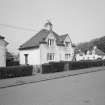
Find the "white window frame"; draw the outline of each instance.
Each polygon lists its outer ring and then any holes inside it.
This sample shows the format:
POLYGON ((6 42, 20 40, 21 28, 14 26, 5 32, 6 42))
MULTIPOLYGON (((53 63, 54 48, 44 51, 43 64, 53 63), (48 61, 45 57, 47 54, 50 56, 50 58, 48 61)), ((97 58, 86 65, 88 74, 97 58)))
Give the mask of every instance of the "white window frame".
POLYGON ((65 54, 65 58, 66 60, 70 59, 70 55, 72 54, 65 54))
POLYGON ((53 53, 47 53, 47 60, 49 61, 53 61, 55 56, 55 54, 53 53))
POLYGON ((65 42, 65 47, 69 47, 70 46, 70 42, 65 42))
POLYGON ((48 39, 48 46, 54 46, 54 39, 48 39))

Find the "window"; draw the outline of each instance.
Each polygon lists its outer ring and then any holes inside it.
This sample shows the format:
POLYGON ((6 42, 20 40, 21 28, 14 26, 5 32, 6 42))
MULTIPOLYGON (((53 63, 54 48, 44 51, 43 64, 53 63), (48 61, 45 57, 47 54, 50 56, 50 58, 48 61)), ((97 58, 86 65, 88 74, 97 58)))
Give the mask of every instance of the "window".
POLYGON ((65 42, 65 46, 68 47, 69 47, 70 43, 71 42, 65 42))
POLYGON ((47 60, 54 60, 54 53, 47 53, 47 60))
POLYGON ((93 56, 93 59, 95 59, 95 56, 93 56))
POLYGON ((48 44, 49 46, 53 46, 54 44, 54 39, 48 39, 48 44))
POLYGON ((70 54, 65 54, 65 58, 66 60, 70 59, 70 54))

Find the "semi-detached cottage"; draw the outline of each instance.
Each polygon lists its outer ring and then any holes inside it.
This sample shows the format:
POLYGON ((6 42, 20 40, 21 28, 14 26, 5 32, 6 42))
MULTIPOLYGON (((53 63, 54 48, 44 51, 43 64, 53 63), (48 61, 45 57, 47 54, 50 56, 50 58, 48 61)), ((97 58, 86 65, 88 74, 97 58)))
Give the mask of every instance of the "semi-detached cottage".
POLYGON ((40 30, 37 34, 27 41, 27 42, 20 46, 19 50, 20 54, 20 64, 27 64, 34 65, 38 65, 51 62, 66 61, 72 61, 74 54, 74 48, 73 48, 71 40, 68 34, 63 35, 59 35, 52 30, 52 23, 48 21, 45 25, 45 29, 40 30))

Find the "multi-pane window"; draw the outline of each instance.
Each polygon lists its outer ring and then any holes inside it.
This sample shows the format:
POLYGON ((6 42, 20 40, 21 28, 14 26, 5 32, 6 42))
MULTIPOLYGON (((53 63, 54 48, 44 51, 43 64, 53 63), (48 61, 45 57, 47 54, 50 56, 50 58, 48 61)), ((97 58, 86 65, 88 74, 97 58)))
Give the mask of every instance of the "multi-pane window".
POLYGON ((47 60, 54 60, 54 53, 47 53, 47 60))
POLYGON ((49 46, 53 46, 54 44, 54 39, 48 39, 48 44, 49 46))
POLYGON ((68 47, 69 47, 70 43, 71 42, 65 42, 65 46, 68 47))
POLYGON ((70 54, 65 54, 65 58, 66 60, 70 59, 70 54))

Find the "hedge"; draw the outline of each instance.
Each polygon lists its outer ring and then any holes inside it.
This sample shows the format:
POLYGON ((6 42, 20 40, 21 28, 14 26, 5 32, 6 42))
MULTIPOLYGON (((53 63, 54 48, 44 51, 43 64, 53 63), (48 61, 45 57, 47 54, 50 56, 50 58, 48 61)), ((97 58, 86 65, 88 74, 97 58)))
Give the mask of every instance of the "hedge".
POLYGON ((69 61, 55 62, 50 63, 46 64, 43 64, 42 67, 42 73, 48 73, 59 72, 69 70, 77 70, 85 68, 94 67, 102 66, 105 65, 105 60, 98 60, 94 61, 77 61, 79 62, 75 61, 69 61))
POLYGON ((42 67, 42 73, 48 73, 59 72, 64 71, 64 63, 62 62, 58 62, 54 63, 52 62, 48 64, 43 64, 42 67))
POLYGON ((19 66, 19 61, 8 61, 7 59, 6 64, 6 66, 19 66))
POLYGON ((2 79, 14 77, 19 77, 32 75, 33 67, 33 66, 28 65, 26 66, 14 66, 3 68, 5 67, 0 68, 0 78, 2 79))
MULTIPOLYGON (((51 62, 47 64, 43 64, 41 69, 43 74, 45 73, 49 73, 60 72, 68 70, 77 70, 85 68, 94 67, 102 66, 105 65, 105 60, 99 60, 101 61, 95 60, 97 61, 77 61, 79 62, 73 61, 69 61, 55 62, 51 62)), ((1 79, 15 77, 20 77, 25 76, 32 75, 33 71, 33 66, 29 65, 25 65, 23 66, 12 66, 4 68, 2 68, 4 67, 0 68, 0 77, 1 79)))
POLYGON ((69 70, 81 69, 85 68, 94 67, 101 66, 105 65, 105 61, 81 61, 77 62, 70 62, 69 65, 69 70))

